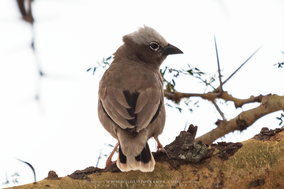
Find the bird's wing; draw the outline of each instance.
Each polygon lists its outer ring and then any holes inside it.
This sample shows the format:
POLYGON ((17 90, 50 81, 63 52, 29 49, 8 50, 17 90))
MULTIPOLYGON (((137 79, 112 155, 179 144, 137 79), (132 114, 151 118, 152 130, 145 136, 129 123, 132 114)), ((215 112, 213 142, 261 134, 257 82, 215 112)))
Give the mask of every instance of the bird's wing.
POLYGON ((127 110, 127 109, 131 108, 128 104, 126 100, 122 91, 117 89, 113 86, 107 86, 99 89, 99 96, 102 108, 104 111, 109 117, 113 122, 123 129, 135 127, 131 125, 127 120, 131 120, 135 117, 130 116, 130 115, 127 110))
POLYGON ((136 122, 137 127, 137 131, 139 131, 147 127, 150 123, 154 121, 159 113, 161 106, 163 102, 163 91, 159 89, 155 88, 147 88, 147 89, 141 92, 138 97, 134 114, 137 115, 137 124, 136 122))
POLYGON ((99 97, 103 112, 107 114, 112 121, 118 126, 123 129, 128 129, 135 128, 135 131, 138 132, 147 127, 157 116, 160 110, 162 101, 163 101, 163 97, 162 90, 151 87, 147 88, 144 90, 137 92, 131 93, 127 90, 121 90, 113 86, 106 86, 99 89, 99 97))

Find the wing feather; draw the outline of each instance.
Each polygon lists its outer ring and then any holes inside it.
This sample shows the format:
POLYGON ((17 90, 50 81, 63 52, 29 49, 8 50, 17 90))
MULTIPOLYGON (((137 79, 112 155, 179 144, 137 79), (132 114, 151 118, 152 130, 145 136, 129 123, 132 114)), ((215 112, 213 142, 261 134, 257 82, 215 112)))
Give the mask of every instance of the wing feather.
POLYGON ((111 102, 108 98, 107 95, 106 97, 102 102, 103 107, 108 115, 112 120, 113 121, 119 126, 123 129, 129 128, 133 128, 135 126, 130 125, 126 119, 118 113, 118 111, 113 107, 115 106, 112 106, 111 102))
POLYGON ((144 106, 144 107, 139 113, 137 117, 137 131, 139 131, 147 127, 155 114, 158 108, 159 104, 153 104, 149 102, 144 106))
MULTIPOLYGON (((109 100, 114 109, 125 119, 130 120, 135 118, 133 117, 131 117, 128 112, 126 108, 127 107, 122 106, 116 99, 112 98, 107 98, 107 100, 109 100)), ((119 116, 118 114, 117 116, 119 116)))
POLYGON ((139 96, 137 100, 135 112, 135 114, 139 114, 139 113, 142 109, 147 104, 148 100, 148 96, 146 91, 142 91, 139 96))
POLYGON ((152 87, 150 87, 142 91, 129 93, 131 92, 125 90, 123 91, 113 86, 108 86, 101 92, 100 96, 105 98, 101 99, 102 105, 108 115, 117 125, 123 129, 132 128, 136 128, 136 132, 139 132, 148 126, 158 114, 160 110, 160 104, 162 101, 163 94, 161 94, 161 90, 156 89, 152 87))

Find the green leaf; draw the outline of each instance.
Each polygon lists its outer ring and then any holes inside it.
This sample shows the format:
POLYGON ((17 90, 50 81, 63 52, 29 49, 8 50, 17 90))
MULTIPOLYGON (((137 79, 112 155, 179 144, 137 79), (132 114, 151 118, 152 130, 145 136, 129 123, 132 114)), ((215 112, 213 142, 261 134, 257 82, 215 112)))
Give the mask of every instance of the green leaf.
POLYGON ((199 100, 195 102, 194 105, 197 105, 199 102, 199 100))
POLYGON ((16 178, 11 181, 15 184, 16 183, 18 183, 18 182, 17 178, 16 178))
POLYGON ((193 70, 191 69, 186 71, 191 75, 193 75, 193 70))
POLYGON ((164 105, 171 107, 171 108, 173 107, 169 104, 167 103, 164 105))
POLYGON ((204 72, 200 71, 199 70, 198 75, 200 75, 200 76, 204 74, 204 72))
POLYGON ((166 90, 169 92, 173 92, 171 90, 172 88, 170 83, 167 83, 166 88, 166 90))
POLYGON ((16 176, 20 176, 16 171, 12 176, 12 177, 16 176))
POLYGON ((182 108, 178 107, 175 108, 178 109, 181 114, 182 112, 182 108))
POLYGON ((165 67, 165 69, 163 73, 163 75, 164 75, 168 68, 169 67, 165 67))
POLYGON ((174 87, 176 85, 174 79, 172 79, 173 85, 174 87))
POLYGON ((176 75, 175 73, 174 76, 175 77, 179 76, 180 72, 181 71, 177 71, 176 75))

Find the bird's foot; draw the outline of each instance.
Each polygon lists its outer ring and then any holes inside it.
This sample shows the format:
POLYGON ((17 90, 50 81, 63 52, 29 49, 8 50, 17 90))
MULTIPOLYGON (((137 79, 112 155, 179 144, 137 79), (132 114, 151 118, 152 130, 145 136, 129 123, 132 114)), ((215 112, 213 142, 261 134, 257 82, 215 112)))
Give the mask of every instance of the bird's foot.
POLYGON ((157 152, 160 151, 166 153, 165 149, 162 147, 164 146, 160 147, 157 147, 157 152))
POLYGON ((109 156, 106 162, 106 167, 110 167, 113 163, 116 163, 116 161, 112 162, 114 161, 111 160, 116 150, 119 145, 119 144, 118 142, 109 156))
POLYGON ((116 163, 116 161, 111 161, 111 158, 109 161, 109 157, 106 162, 105 168, 106 166, 106 168, 111 166, 111 165, 116 163))
POLYGON ((157 143, 157 152, 160 151, 167 154, 168 158, 169 157, 166 151, 163 146, 160 142, 156 136, 155 139, 157 143))
POLYGON ((169 157, 168 153, 166 151, 161 144, 157 146, 157 152, 159 152, 160 151, 164 153, 169 157))

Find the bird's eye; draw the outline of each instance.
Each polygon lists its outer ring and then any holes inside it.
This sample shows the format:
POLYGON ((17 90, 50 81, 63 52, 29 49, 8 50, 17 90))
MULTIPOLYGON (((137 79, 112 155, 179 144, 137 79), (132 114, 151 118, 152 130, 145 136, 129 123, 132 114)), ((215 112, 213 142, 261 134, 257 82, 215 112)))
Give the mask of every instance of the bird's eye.
POLYGON ((154 51, 155 51, 159 50, 160 46, 157 42, 151 42, 149 46, 151 50, 152 49, 154 51))

